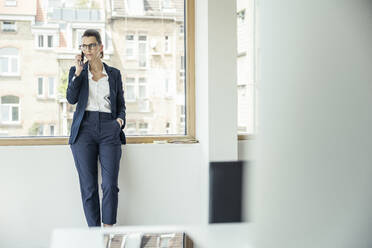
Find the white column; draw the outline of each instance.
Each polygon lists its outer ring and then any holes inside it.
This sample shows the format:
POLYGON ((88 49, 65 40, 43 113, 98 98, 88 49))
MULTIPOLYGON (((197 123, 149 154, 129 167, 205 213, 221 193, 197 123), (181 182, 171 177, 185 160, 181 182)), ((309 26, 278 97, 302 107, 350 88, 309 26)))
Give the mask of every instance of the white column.
POLYGON ((257 232, 255 247, 264 248, 329 248, 372 247, 372 237, 370 233, 372 228, 372 89, 372 2, 364 0, 321 0, 305 1, 283 0, 265 0, 260 2, 261 27, 260 25, 262 58, 259 111, 259 128, 257 161, 253 175, 254 183, 252 187, 254 191, 252 220, 257 232))

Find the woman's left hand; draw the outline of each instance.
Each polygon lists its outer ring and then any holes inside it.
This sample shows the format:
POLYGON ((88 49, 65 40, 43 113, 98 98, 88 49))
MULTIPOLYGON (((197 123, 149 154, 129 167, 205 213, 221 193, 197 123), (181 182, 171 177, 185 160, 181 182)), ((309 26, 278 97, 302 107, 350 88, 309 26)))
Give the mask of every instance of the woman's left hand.
POLYGON ((123 124, 123 122, 122 124, 123 120, 121 118, 117 118, 116 120, 119 124, 121 128, 123 124))

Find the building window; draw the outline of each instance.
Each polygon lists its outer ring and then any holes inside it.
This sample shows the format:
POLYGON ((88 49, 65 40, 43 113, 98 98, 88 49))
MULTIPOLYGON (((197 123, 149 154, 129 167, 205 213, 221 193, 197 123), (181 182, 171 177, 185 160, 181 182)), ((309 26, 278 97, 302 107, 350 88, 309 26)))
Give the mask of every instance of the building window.
POLYGON ((146 67, 147 65, 147 36, 145 35, 139 35, 138 38, 138 48, 139 52, 138 56, 139 62, 139 67, 146 67))
POLYGON ((166 122, 165 131, 166 129, 166 134, 169 134, 170 132, 170 122, 166 122))
POLYGON ((239 24, 243 24, 245 21, 245 14, 246 12, 244 8, 243 10, 242 10, 238 12, 237 11, 238 22, 239 24))
POLYGON ((149 112, 150 110, 150 102, 147 100, 142 100, 138 102, 138 108, 139 112, 149 112))
POLYGON ((53 77, 38 77, 37 86, 37 95, 39 98, 43 98, 47 97, 50 98, 54 98, 55 96, 55 78, 53 77))
POLYGON ((43 124, 39 124, 37 128, 37 135, 39 136, 43 136, 44 134, 44 125, 43 124))
POLYGON ((82 35, 83 35, 85 30, 80 29, 76 29, 76 41, 75 46, 78 50, 79 47, 82 43, 82 35))
POLYGON ((18 49, 14 48, 0 48, 0 76, 5 75, 18 75, 19 73, 19 58, 18 49))
POLYGON ((48 47, 51 48, 53 47, 53 36, 51 35, 49 35, 47 36, 48 40, 48 47))
POLYGON ((126 1, 127 5, 128 13, 132 15, 143 15, 144 9, 144 1, 142 0, 128 0, 126 1))
POLYGON ((54 136, 55 132, 55 125, 50 125, 50 136, 54 136))
POLYGON ((40 48, 44 47, 44 36, 42 35, 38 35, 38 47, 40 48))
POLYGON ((53 35, 44 35, 40 34, 38 35, 37 36, 37 44, 38 48, 53 48, 53 35))
POLYGON ((125 133, 129 135, 131 134, 135 134, 137 131, 136 127, 136 123, 131 121, 130 121, 126 124, 126 128, 125 126, 126 130, 125 133))
POLYGON ((167 9, 171 8, 171 0, 161 0, 162 6, 161 4, 162 8, 163 9, 167 9))
POLYGON ((9 124, 16 123, 20 121, 20 108, 19 97, 10 95, 6 95, 8 96, 2 96, 1 99, 1 123, 5 124, 9 124))
POLYGON ((54 77, 49 77, 48 80, 49 84, 48 85, 48 94, 49 98, 54 98, 55 96, 55 82, 54 77))
POLYGON ((127 59, 133 59, 135 56, 135 38, 134 34, 127 34, 126 37, 126 45, 125 52, 127 59))
POLYGON ((147 98, 147 83, 146 78, 142 77, 140 77, 139 80, 138 90, 139 96, 138 94, 139 99, 143 99, 147 98))
POLYGON ((2 24, 2 31, 7 32, 15 32, 16 30, 16 26, 15 21, 3 21, 2 24))
POLYGON ((165 36, 164 39, 164 52, 167 53, 171 53, 171 45, 170 38, 169 36, 165 36))
POLYGON ((43 79, 44 78, 40 77, 38 79, 38 97, 43 97, 44 95, 44 86, 43 79))
POLYGON ((185 70, 185 63, 184 56, 181 56, 180 61, 180 68, 181 70, 185 70))
POLYGON ((174 89, 173 80, 166 76, 164 79, 164 96, 168 98, 172 97, 174 96, 173 92, 174 94, 174 89))
POLYGON ((17 1, 15 0, 5 0, 5 6, 8 7, 13 6, 17 6, 17 1))
POLYGON ((141 134, 143 135, 148 133, 149 131, 149 126, 147 122, 143 122, 139 123, 139 130, 140 134, 141 134))
POLYGON ((185 126, 185 115, 186 117, 185 111, 185 107, 184 105, 180 105, 180 123, 182 127, 185 126))
POLYGON ((179 33, 180 35, 184 35, 184 30, 185 32, 184 28, 184 25, 182 24, 180 24, 179 29, 179 33))
POLYGON ((135 78, 133 77, 127 77, 125 81, 126 95, 126 100, 129 101, 134 101, 136 100, 135 83, 135 78))

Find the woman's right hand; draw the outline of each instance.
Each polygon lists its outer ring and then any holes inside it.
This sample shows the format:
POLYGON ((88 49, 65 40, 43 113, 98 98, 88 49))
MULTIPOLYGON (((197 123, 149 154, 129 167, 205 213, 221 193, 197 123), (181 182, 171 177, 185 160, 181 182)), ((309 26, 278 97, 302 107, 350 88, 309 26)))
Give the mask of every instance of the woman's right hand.
POLYGON ((82 58, 81 55, 82 54, 77 54, 75 57, 75 65, 76 69, 75 73, 78 77, 83 69, 83 63, 80 63, 82 58))

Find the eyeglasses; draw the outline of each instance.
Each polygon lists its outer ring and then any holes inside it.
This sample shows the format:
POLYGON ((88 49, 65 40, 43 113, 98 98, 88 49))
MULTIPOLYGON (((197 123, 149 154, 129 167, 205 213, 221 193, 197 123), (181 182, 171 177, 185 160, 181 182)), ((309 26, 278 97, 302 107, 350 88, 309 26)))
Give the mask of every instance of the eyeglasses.
POLYGON ((93 43, 86 45, 87 44, 83 44, 79 46, 79 49, 82 50, 89 50, 87 49, 91 50, 97 46, 97 43, 93 43))

